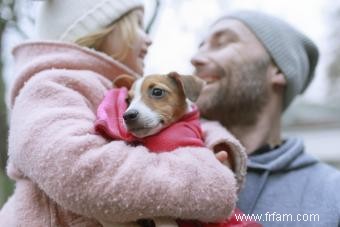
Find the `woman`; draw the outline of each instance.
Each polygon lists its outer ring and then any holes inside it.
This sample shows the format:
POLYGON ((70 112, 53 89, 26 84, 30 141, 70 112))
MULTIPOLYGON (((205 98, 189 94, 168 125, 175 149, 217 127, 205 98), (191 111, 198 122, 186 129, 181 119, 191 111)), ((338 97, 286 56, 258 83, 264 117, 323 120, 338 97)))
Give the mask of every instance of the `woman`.
MULTIPOLYGON (((132 147, 121 141, 109 141, 94 133, 93 127, 96 116, 96 109, 107 91, 111 88, 111 81, 117 76, 123 73, 139 76, 143 73, 143 61, 151 42, 142 27, 143 5, 139 0, 48 0, 43 3, 37 21, 38 38, 45 41, 30 42, 19 45, 13 51, 16 62, 17 75, 10 97, 11 120, 10 125, 8 175, 17 182, 14 194, 0 211, 0 226, 30 226, 34 227, 57 226, 101 226, 100 222, 110 223, 127 222, 145 218, 169 216, 184 219, 196 219, 204 221, 216 221, 229 216, 235 204, 236 198, 236 188, 233 173, 218 162, 213 153, 208 148, 180 148, 170 153, 157 154, 151 153, 143 146, 132 147)), ((207 135, 206 142, 211 149, 216 143, 229 138, 222 129, 216 131, 211 122, 204 127, 207 135)), ((239 150, 239 143, 231 137, 230 149, 239 150)))

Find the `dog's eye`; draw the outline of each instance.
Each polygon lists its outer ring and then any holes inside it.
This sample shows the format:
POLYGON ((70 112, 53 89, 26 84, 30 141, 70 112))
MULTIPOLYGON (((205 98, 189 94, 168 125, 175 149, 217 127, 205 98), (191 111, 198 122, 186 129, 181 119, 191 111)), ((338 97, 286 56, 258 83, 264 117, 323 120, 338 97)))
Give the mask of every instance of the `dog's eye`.
POLYGON ((128 96, 125 100, 128 105, 129 105, 131 100, 130 99, 128 96))
POLYGON ((159 88, 153 88, 151 91, 151 96, 152 96, 156 98, 160 98, 164 96, 165 95, 165 91, 159 88))

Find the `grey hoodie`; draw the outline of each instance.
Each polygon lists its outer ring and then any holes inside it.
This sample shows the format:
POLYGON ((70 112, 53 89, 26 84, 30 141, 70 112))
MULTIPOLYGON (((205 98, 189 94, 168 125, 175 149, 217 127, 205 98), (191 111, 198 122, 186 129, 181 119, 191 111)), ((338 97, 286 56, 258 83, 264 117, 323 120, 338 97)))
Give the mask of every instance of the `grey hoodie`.
POLYGON ((278 148, 261 154, 250 155, 248 163, 248 172, 244 189, 240 193, 240 197, 238 203, 238 207, 247 214, 253 214, 253 219, 256 219, 265 226, 320 226, 324 227, 340 226, 340 171, 320 162, 313 157, 305 153, 302 139, 291 138, 278 148))

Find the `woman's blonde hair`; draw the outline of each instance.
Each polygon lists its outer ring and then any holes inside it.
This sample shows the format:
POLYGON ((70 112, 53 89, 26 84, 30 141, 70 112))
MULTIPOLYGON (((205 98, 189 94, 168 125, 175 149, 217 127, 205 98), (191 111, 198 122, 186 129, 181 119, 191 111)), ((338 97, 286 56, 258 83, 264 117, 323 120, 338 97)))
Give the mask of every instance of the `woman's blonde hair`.
POLYGON ((137 37, 137 30, 139 26, 139 20, 137 10, 132 10, 117 20, 111 25, 97 32, 88 35, 84 37, 82 37, 75 41, 75 43, 81 46, 84 46, 98 50, 105 37, 110 34, 115 29, 114 38, 116 38, 123 41, 120 46, 119 51, 110 56, 117 60, 121 60, 125 59, 134 42, 136 41, 137 37))

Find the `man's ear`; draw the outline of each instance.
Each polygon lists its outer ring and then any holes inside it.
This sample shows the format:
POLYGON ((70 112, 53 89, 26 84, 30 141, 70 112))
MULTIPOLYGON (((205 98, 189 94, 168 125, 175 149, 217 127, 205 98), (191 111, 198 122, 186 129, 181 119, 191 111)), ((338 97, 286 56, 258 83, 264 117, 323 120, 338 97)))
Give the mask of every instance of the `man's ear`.
POLYGON ((125 87, 129 90, 137 78, 136 78, 133 76, 126 74, 122 74, 115 78, 115 80, 113 82, 113 86, 117 88, 125 87))
POLYGON ((271 81, 274 86, 279 87, 285 87, 287 83, 285 76, 281 70, 274 64, 272 64, 270 69, 271 81))
POLYGON ((178 85, 183 91, 186 97, 193 102, 195 102, 198 98, 203 87, 205 83, 203 80, 198 78, 198 77, 190 75, 181 75, 176 72, 170 72, 167 76, 175 80, 178 85))

